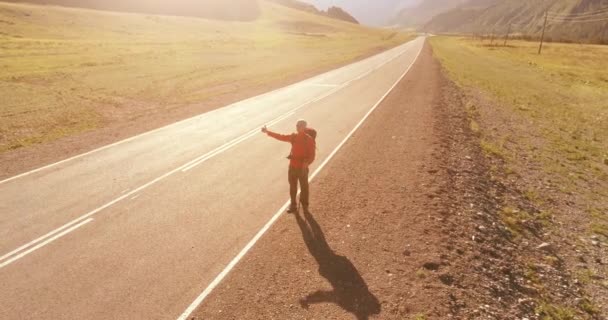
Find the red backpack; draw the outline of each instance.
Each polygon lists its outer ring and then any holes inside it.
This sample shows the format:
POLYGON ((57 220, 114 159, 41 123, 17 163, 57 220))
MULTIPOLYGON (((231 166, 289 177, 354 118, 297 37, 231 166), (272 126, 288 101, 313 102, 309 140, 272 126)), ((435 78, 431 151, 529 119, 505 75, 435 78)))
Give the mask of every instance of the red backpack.
POLYGON ((311 128, 307 128, 306 130, 306 134, 312 138, 316 145, 317 130, 316 132, 316 130, 311 128))
POLYGON ((316 130, 311 128, 307 128, 306 131, 305 131, 308 136, 312 138, 315 149, 316 149, 316 142, 317 132, 316 130))

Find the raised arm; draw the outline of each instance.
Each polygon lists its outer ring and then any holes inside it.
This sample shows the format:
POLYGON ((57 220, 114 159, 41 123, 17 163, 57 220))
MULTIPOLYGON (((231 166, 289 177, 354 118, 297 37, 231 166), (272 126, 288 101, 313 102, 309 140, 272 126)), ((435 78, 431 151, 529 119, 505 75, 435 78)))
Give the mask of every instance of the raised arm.
POLYGON ((280 141, 287 142, 291 142, 292 140, 292 136, 290 135, 284 135, 272 132, 266 129, 268 128, 264 127, 262 128, 262 132, 267 134, 267 135, 280 141))

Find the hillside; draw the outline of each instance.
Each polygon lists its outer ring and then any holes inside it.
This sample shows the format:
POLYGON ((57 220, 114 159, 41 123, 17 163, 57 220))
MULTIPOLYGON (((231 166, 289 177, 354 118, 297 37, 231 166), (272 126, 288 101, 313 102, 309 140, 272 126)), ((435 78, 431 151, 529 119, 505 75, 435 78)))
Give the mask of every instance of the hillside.
POLYGON ((256 19, 260 13, 259 5, 257 0, 233 0, 229 1, 219 0, 175 0, 171 1, 161 0, 106 0, 102 1, 96 0, 5 0, 7 2, 52 5, 112 11, 183 16, 192 16, 212 19, 246 21, 256 19))
POLYGON ((317 7, 323 9, 335 6, 340 7, 354 16, 357 20, 366 25, 381 26, 387 25, 389 21, 398 11, 407 6, 412 6, 422 1, 418 0, 376 0, 372 1, 366 0, 301 0, 313 4, 317 7))
POLYGON ((436 16, 424 26, 421 30, 437 33, 454 33, 487 34, 494 32, 501 35, 506 33, 511 25, 511 32, 523 37, 538 38, 541 34, 545 11, 549 9, 550 13, 545 38, 550 41, 608 43, 608 12, 604 8, 608 8, 608 0, 550 0, 545 2, 522 0, 505 1, 487 0, 475 0, 436 16), (576 17, 571 19, 562 17, 576 17))
POLYGON ((352 23, 359 24, 359 22, 351 15, 342 8, 333 6, 324 11, 317 8, 313 5, 297 0, 269 0, 282 5, 291 8, 335 19, 341 20, 352 23))
POLYGON ((40 155, 21 154, 36 146, 65 142, 63 152, 68 153, 100 145, 216 108, 311 76, 402 43, 410 36, 391 31, 369 28, 292 9, 260 0, 260 15, 255 21, 234 22, 186 17, 110 12, 84 9, 0 2, 0 55, 2 60, 0 76, 0 151, 0 164, 10 165, 19 159, 43 159, 40 155))
POLYGON ((354 17, 344 10, 342 8, 333 6, 327 9, 327 13, 326 11, 327 16, 333 18, 349 22, 357 24, 359 24, 359 23, 354 17))
POLYGON ((433 0, 429 1, 427 0, 422 2, 415 6, 405 8, 399 11, 389 22, 390 25, 404 27, 418 27, 425 24, 437 15, 459 6, 467 2, 467 0, 433 0))

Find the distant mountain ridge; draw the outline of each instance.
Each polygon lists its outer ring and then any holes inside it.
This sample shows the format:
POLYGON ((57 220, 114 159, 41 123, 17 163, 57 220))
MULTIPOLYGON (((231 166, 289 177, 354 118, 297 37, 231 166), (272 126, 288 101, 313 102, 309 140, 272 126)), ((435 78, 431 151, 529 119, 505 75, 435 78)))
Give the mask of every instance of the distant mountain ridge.
POLYGON ((530 38, 536 38, 541 35, 546 10, 550 12, 545 35, 548 41, 599 43, 608 43, 608 0, 549 0, 545 1, 515 0, 506 1, 492 0, 474 0, 453 9, 437 15, 424 25, 421 30, 437 33, 504 34, 510 29, 511 33, 530 38))
POLYGON ((334 7, 327 8, 326 15, 329 17, 349 22, 357 24, 359 24, 359 21, 343 9, 339 7, 334 7))
POLYGON ((4 0, 2 1, 17 3, 26 3, 46 5, 53 5, 111 11, 154 14, 184 16, 189 16, 213 19, 243 21, 248 21, 256 19, 260 13, 260 8, 257 0, 173 0, 171 1, 163 0, 56 0, 4 0))
POLYGON ((363 24, 374 26, 385 26, 395 15, 398 11, 407 6, 411 6, 425 0, 342 0, 301 0, 313 4, 318 8, 325 9, 334 6, 341 8, 353 15, 357 20, 363 24))
POLYGON ((308 12, 319 15, 326 16, 331 18, 345 21, 350 22, 355 24, 359 24, 359 21, 350 14, 343 9, 335 6, 329 7, 326 11, 318 9, 314 5, 297 0, 267 0, 269 1, 280 4, 287 7, 308 12))
POLYGON ((422 26, 432 19, 436 15, 457 7, 467 2, 467 0, 426 0, 413 7, 407 7, 402 9, 389 20, 389 25, 403 27, 418 27, 422 26))
MULTIPOLYGON (((99 10, 167 15, 186 16, 223 20, 244 21, 256 20, 260 13, 258 0, 163 0, 40 0, 3 0, 7 2, 53 5, 99 10)), ((331 7, 326 10, 319 10, 312 5, 296 0, 265 0, 300 10, 357 24, 359 23, 353 16, 341 8, 337 7, 331 7)))
MULTIPOLYGON (((258 0, 163 0, 106 0, 102 1, 96 0, 4 0, 8 2, 53 5, 111 11, 167 15, 190 16, 212 19, 242 21, 256 20, 260 13, 258 0)), ((332 18, 359 24, 355 18, 340 7, 330 7, 325 11, 319 10, 312 5, 296 0, 266 0, 289 7, 332 18)))
POLYGON ((426 0, 417 6, 403 9, 392 19, 390 24, 405 27, 414 27, 419 30, 434 33, 487 34, 505 35, 507 31, 523 38, 540 38, 546 10, 550 12, 546 30, 546 40, 551 41, 597 43, 608 43, 608 0, 454 0, 426 0), (566 17, 576 17, 571 19, 566 17))

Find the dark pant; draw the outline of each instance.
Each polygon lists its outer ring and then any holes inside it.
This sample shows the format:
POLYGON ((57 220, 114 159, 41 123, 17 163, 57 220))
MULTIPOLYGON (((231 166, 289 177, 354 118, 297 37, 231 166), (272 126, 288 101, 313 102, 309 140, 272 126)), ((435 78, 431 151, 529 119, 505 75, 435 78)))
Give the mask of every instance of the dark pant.
POLYGON ((288 179, 290 187, 291 206, 296 208, 297 204, 296 197, 298 189, 298 181, 301 189, 300 200, 304 208, 308 208, 309 202, 309 187, 308 176, 309 172, 308 168, 294 168, 290 166, 288 173, 288 179))

